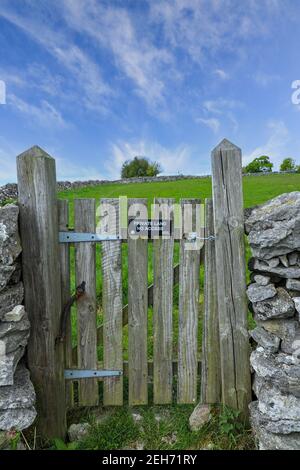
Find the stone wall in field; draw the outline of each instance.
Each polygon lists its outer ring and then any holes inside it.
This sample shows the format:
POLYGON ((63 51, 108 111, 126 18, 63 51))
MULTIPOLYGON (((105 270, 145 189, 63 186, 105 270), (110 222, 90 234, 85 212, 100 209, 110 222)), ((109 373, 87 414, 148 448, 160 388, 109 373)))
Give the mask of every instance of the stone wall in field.
MULTIPOLYGON (((78 189, 85 187, 112 184, 123 184, 142 183, 165 182, 169 182, 189 179, 203 179, 211 177, 211 175, 170 175, 170 176, 142 177, 114 180, 100 180, 78 181, 73 182, 67 181, 62 181, 57 183, 57 191, 64 191, 78 189)), ((0 204, 8 200, 16 200, 18 196, 18 191, 17 184, 13 183, 10 183, 0 187, 0 204)), ((293 172, 278 172, 266 173, 260 172, 262 173, 251 173, 243 174, 243 176, 261 176, 288 173, 295 173, 293 172)))
MULTIPOLYGON (((179 180, 190 179, 201 179, 209 177, 207 176, 193 176, 177 175, 173 176, 141 177, 115 180, 100 180, 78 181, 73 182, 67 181, 63 181, 57 182, 57 191, 66 191, 80 189, 80 188, 112 184, 125 184, 141 183, 164 182, 175 181, 179 180)), ((11 200, 16 200, 18 196, 18 189, 17 184, 13 183, 9 183, 4 186, 0 187, 0 206, 4 201, 11 200)))
POLYGON ((260 449, 300 449, 300 325, 299 321, 300 307, 300 191, 282 195, 253 210, 247 214, 245 227, 253 257, 249 263, 251 274, 251 283, 248 287, 247 294, 256 324, 255 328, 250 332, 255 348, 252 353, 250 360, 253 371, 253 391, 258 399, 250 404, 251 421, 260 449))
POLYGON ((28 371, 25 365, 24 354, 30 332, 30 324, 23 305, 23 299, 24 295, 21 272, 21 245, 18 228, 18 220, 19 210, 17 206, 11 204, 0 208, 0 431, 19 430, 25 429, 32 424, 36 416, 34 405, 35 401, 35 395, 28 371))

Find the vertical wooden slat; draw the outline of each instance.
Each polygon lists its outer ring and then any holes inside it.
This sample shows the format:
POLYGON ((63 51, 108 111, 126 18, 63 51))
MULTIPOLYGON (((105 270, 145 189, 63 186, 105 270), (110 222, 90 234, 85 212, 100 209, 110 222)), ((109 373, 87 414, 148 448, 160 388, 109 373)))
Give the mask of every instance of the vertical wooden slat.
MULTIPOLYGON (((179 325, 178 360, 178 376, 177 399, 177 403, 195 403, 197 399, 197 347, 198 325, 199 303, 199 281, 200 259, 200 250, 197 242, 190 242, 184 239, 180 241, 180 263, 179 286, 179 325), (196 249, 190 249, 194 243, 196 249)), ((186 199, 181 201, 184 235, 195 231, 195 226, 196 210, 199 209, 200 200, 190 200, 186 199)))
MULTIPOLYGON (((128 351, 129 373, 129 405, 136 405, 147 404, 148 400, 147 380, 148 376, 147 363, 147 338, 148 282, 148 240, 143 238, 133 239, 129 233, 128 244, 128 351)), ((136 214, 139 219, 147 219, 147 200, 143 199, 129 199, 128 216, 136 214), (137 203, 139 207, 138 211, 140 215, 137 214, 137 203)))
MULTIPOLYGON (((172 382, 173 378, 172 365, 172 337, 173 295, 173 263, 174 239, 172 234, 170 238, 164 239, 165 238, 154 239, 153 244, 153 275, 154 279, 153 300, 153 316, 154 338, 153 362, 154 364, 154 403, 159 404, 166 404, 172 402, 172 382)), ((159 207, 155 214, 155 219, 173 220, 173 211, 174 199, 157 199, 153 202, 159 207)))
MULTIPOLYGON (((102 243, 102 273, 103 323, 103 339, 104 369, 123 370, 122 331, 123 331, 122 310, 122 262, 121 241, 106 241, 102 243)), ((100 209, 101 225, 101 233, 111 235, 118 235, 119 231, 119 199, 101 199, 100 209)), ((104 379, 103 390, 103 394, 104 406, 123 404, 123 377, 104 379)))
MULTIPOLYGON (((77 336, 78 344, 78 367, 82 369, 97 369, 97 344, 96 321, 96 259, 95 244, 90 242, 84 242, 75 244, 75 260, 76 286, 86 281, 86 293, 77 303, 77 318, 78 332, 77 336)), ((75 232, 95 232, 95 199, 76 199, 74 203, 75 227, 75 232)), ((97 405, 99 397, 98 388, 98 383, 96 379, 83 379, 79 381, 79 404, 86 406, 90 406, 97 405)))
POLYGON ((38 417, 37 422, 38 432, 41 437, 50 439, 56 437, 64 438, 66 433, 66 418, 64 369, 62 344, 57 343, 56 339, 59 333, 61 310, 61 290, 59 256, 56 181, 55 160, 40 148, 36 146, 18 156, 17 163, 20 216, 20 229, 23 249, 22 256, 23 278, 25 293, 25 308, 28 313, 31 325, 31 332, 28 344, 28 363, 37 397, 37 403, 38 417))
MULTIPOLYGON (((66 243, 67 244, 60 244, 60 256, 61 278, 61 289, 62 311, 70 298, 70 245, 66 243)), ((64 342, 64 361, 66 369, 71 369, 73 365, 72 356, 72 340, 71 317, 71 313, 66 324, 66 328, 64 342)), ((58 215, 59 231, 68 231, 69 223, 69 204, 68 200, 58 200, 58 215)), ((72 381, 66 381, 65 387, 66 393, 66 405, 71 408, 74 404, 73 387, 72 381)))
MULTIPOLYGON (((201 360, 202 358, 201 379, 201 402, 208 404, 219 404, 221 401, 221 382, 220 359, 219 332, 218 306, 217 301, 217 288, 216 269, 215 244, 215 240, 205 240, 205 285, 204 290, 205 304, 205 308, 203 320, 203 328, 202 351, 201 360)), ((212 199, 206 199, 206 207, 205 216, 206 224, 205 237, 214 236, 213 208, 212 199)))
MULTIPOLYGON (((176 264, 173 268, 173 287, 177 285, 179 281, 179 264, 176 264)), ((103 343, 103 325, 99 325, 97 328, 97 338, 98 346, 103 343)), ((153 305, 153 284, 149 285, 148 286, 148 307, 154 306, 153 305)), ((123 307, 123 326, 126 326, 128 323, 128 304, 123 307)), ((73 356, 77 357, 77 346, 73 346, 73 356)), ((204 250, 201 250, 201 254, 202 252, 204 250)))
POLYGON ((249 343, 247 329, 247 306, 246 291, 243 200, 242 183, 241 150, 225 139, 212 151, 212 173, 216 255, 217 263, 217 284, 220 336, 221 367, 222 381, 222 395, 224 404, 239 410, 246 416, 248 415, 248 405, 251 400, 250 367, 249 362, 249 343))

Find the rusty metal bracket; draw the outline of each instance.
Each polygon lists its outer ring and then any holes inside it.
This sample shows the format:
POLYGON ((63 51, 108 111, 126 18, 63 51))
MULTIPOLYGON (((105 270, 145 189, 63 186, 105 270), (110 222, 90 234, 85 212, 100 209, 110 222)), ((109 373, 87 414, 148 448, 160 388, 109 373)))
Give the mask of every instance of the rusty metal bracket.
POLYGON ((71 310, 72 305, 83 296, 85 295, 86 285, 85 281, 83 281, 78 287, 77 285, 74 295, 72 295, 64 307, 61 315, 60 322, 60 329, 58 337, 56 339, 56 343, 64 341, 66 334, 67 327, 67 323, 71 310))

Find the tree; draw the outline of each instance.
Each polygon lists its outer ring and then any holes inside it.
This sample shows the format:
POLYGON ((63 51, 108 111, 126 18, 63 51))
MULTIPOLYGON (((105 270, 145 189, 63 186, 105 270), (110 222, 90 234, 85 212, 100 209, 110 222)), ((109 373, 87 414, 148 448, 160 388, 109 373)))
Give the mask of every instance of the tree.
POLYGON ((291 158, 285 158, 282 162, 280 166, 280 171, 295 171, 296 169, 296 167, 295 160, 291 158))
POLYGON ((262 156, 256 158, 245 167, 245 173, 250 173, 271 172, 273 167, 273 163, 271 163, 269 157, 267 156, 262 156))
POLYGON ((122 167, 121 174, 121 178, 125 178, 142 177, 148 176, 149 177, 156 176, 163 170, 158 162, 152 162, 144 157, 140 157, 136 156, 134 159, 125 161, 122 167))

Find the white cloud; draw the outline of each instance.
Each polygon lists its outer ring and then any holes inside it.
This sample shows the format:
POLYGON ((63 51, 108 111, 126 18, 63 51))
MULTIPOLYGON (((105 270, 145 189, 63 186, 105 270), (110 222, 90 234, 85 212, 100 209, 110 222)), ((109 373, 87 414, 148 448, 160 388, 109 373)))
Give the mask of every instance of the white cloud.
POLYGON ((19 87, 23 87, 26 86, 26 81, 17 70, 13 70, 5 68, 6 69, 1 68, 0 70, 0 74, 1 80, 2 80, 8 85, 14 85, 19 87))
POLYGON ((230 75, 222 69, 217 69, 214 72, 220 79, 224 80, 228 80, 230 77, 230 75))
POLYGON ((91 166, 85 165, 80 165, 76 164, 69 160, 64 158, 56 157, 57 179, 59 181, 63 181, 67 180, 70 181, 77 181, 98 180, 102 180, 106 179, 98 170, 98 169, 91 166))
POLYGON ((204 101, 203 106, 203 111, 206 117, 200 117, 196 119, 196 122, 205 124, 207 126, 215 133, 218 133, 221 125, 220 117, 222 116, 224 121, 227 121, 230 125, 234 133, 238 131, 238 122, 235 116, 234 111, 235 109, 240 108, 244 106, 242 102, 236 100, 232 100, 219 98, 215 100, 208 100, 204 101))
POLYGON ((260 85, 264 87, 266 87, 275 82, 280 80, 280 76, 279 75, 264 73, 266 72, 258 71, 254 76, 254 80, 260 85))
POLYGON ((8 94, 8 105, 12 107, 22 114, 27 116, 31 119, 28 124, 32 124, 32 120, 40 125, 44 127, 50 127, 65 128, 69 126, 62 116, 60 112, 51 104, 47 100, 42 100, 39 106, 31 104, 18 97, 13 94, 8 94))
POLYGON ((208 127, 216 134, 217 134, 220 128, 220 122, 218 119, 214 118, 207 118, 209 119, 202 118, 198 118, 197 117, 196 122, 201 123, 208 127))
POLYGON ((239 101, 220 98, 219 98, 215 100, 206 100, 203 104, 203 106, 204 110, 210 113, 219 114, 225 114, 225 113, 234 109, 243 107, 243 103, 239 101))
POLYGON ((288 148, 288 144, 290 140, 290 136, 289 131, 287 127, 283 121, 268 121, 267 126, 268 136, 267 141, 250 152, 245 154, 243 158, 243 163, 246 164, 250 162, 255 158, 260 156, 265 155, 269 156, 271 160, 275 165, 275 170, 279 165, 283 159, 285 157, 289 155, 288 148))
POLYGON ((63 79, 62 75, 50 73, 49 69, 45 65, 36 63, 30 63, 26 69, 25 67, 22 71, 17 67, 10 67, 0 68, 0 78, 5 81, 10 89, 16 88, 24 90, 25 89, 32 89, 44 92, 53 97, 61 97, 65 96, 65 90, 63 90, 63 79))
MULTIPOLYGON (((96 168, 86 165, 79 165, 66 158, 55 157, 56 165, 57 180, 60 181, 66 180, 71 181, 83 180, 82 181, 99 179, 100 180, 106 179, 96 168)), ((16 157, 26 149, 18 147, 12 147, 4 138, 0 136, 0 186, 10 182, 17 182, 16 157)), ((50 155, 55 155, 55 152, 50 151, 50 155)))
POLYGON ((84 36, 87 41, 91 41, 96 51, 103 53, 104 48, 110 51, 119 73, 132 81, 136 93, 144 99, 150 109, 154 109, 163 116, 166 114, 165 97, 168 91, 165 80, 172 81, 180 80, 181 74, 180 70, 175 68, 174 57, 169 49, 154 44, 153 38, 149 37, 149 31, 148 27, 140 29, 134 25, 134 18, 125 8, 117 6, 111 3, 105 4, 92 0, 53 0, 51 8, 43 1, 43 8, 26 0, 24 4, 25 8, 23 12, 18 14, 11 8, 9 2, 4 1, 0 6, 0 15, 24 31, 47 50, 61 65, 70 72, 82 93, 80 99, 88 109, 105 112, 107 108, 106 98, 113 96, 117 91, 103 79, 99 66, 84 50, 74 43, 74 31, 84 36), (67 28, 53 21, 54 15, 65 21, 67 28))
POLYGON ((22 5, 26 10, 18 14, 11 8, 9 3, 4 0, 0 5, 0 15, 8 21, 21 29, 40 45, 59 62, 61 66, 69 72, 69 80, 78 87, 77 105, 80 102, 85 106, 94 110, 104 111, 105 107, 104 104, 105 98, 112 93, 110 86, 104 82, 99 66, 79 47, 75 44, 65 30, 60 29, 56 26, 51 25, 55 8, 49 12, 47 4, 43 4, 43 9, 40 8, 41 5, 26 2, 22 5))
MULTIPOLYGON (((172 85, 182 79, 191 69, 190 64, 182 56, 182 51, 198 64, 211 66, 215 59, 217 53, 227 51, 239 57, 241 49, 246 50, 247 45, 245 41, 257 36, 268 34, 272 25, 271 19, 288 9, 275 0, 249 0, 246 10, 242 2, 235 0, 162 0, 158 2, 149 1, 145 11, 136 11, 126 7, 127 2, 102 2, 95 0, 53 0, 49 3, 45 0, 38 1, 24 0, 17 11, 9 0, 0 0, 0 15, 23 30, 48 51, 69 73, 68 79, 78 88, 77 99, 73 99, 92 111, 108 112, 107 100, 118 93, 118 87, 114 87, 105 80, 95 57, 109 51, 108 59, 109 65, 115 65, 117 69, 116 78, 121 81, 125 76, 132 83, 133 89, 146 103, 149 109, 155 111, 156 116, 164 116, 168 114, 167 98, 169 98, 172 85), (87 44, 89 52, 77 45, 77 38, 85 40, 79 44, 87 44)), ((213 66, 214 74, 222 80, 230 79, 230 74, 222 68, 213 66)), ((48 94, 57 88, 57 83, 41 81, 40 85, 48 94)))
POLYGON ((22 149, 18 145, 12 144, 5 139, 1 134, 0 137, 0 186, 5 184, 8 182, 16 182, 16 157, 21 153, 22 149))
POLYGON ((166 0, 150 3, 152 20, 161 25, 166 39, 173 48, 183 49, 188 53, 192 60, 198 63, 209 62, 208 58, 225 49, 238 56, 245 45, 245 41, 260 36, 265 36, 271 32, 275 17, 280 18, 281 13, 287 15, 287 9, 286 3, 269 0, 251 0, 247 2, 247 9, 241 0, 174 0, 170 2, 166 0))
POLYGON ((0 148, 0 185, 6 184, 8 182, 15 182, 16 180, 16 169, 15 156, 10 153, 6 149, 0 148))
POLYGON ((141 141, 129 142, 124 141, 112 144, 111 149, 111 155, 106 164, 106 168, 111 179, 120 178, 121 167, 124 162, 137 156, 144 156, 150 159, 150 160, 159 162, 162 167, 162 174, 171 175, 178 174, 176 173, 186 174, 188 167, 191 166, 191 150, 187 145, 183 144, 173 149, 166 148, 157 143, 152 143, 142 140, 141 141))
POLYGON ((26 86, 31 87, 47 94, 51 96, 51 97, 60 98, 60 99, 66 96, 66 91, 64 88, 64 77, 58 73, 51 73, 47 67, 44 64, 30 63, 26 71, 23 71, 23 77, 25 73, 26 79, 26 86))
POLYGON ((64 0, 63 4, 65 9, 65 19, 68 25, 79 32, 88 34, 101 47, 105 47, 111 50, 117 65, 134 84, 136 88, 136 92, 143 98, 150 107, 155 107, 163 104, 165 91, 164 74, 165 66, 169 67, 169 72, 173 61, 173 57, 169 51, 162 47, 157 47, 148 39, 146 27, 138 36, 136 30, 129 14, 125 9, 116 7, 111 4, 104 6, 100 2, 76 0, 64 0))

